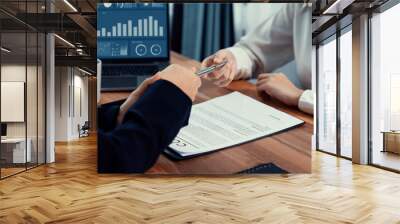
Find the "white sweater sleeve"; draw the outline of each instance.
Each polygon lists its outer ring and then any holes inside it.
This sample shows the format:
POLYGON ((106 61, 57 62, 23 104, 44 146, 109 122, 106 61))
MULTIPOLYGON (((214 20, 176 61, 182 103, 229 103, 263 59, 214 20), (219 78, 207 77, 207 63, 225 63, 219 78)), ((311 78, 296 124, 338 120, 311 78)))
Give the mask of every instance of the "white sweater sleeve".
POLYGON ((312 91, 310 90, 305 90, 300 97, 298 104, 298 108, 302 111, 309 114, 313 114, 314 108, 314 95, 312 91))
POLYGON ((250 57, 249 55, 243 48, 239 47, 229 47, 231 48, 227 48, 234 56, 236 60, 237 68, 237 72, 234 79, 236 80, 241 79, 245 79, 250 78, 253 72, 255 66, 254 62, 250 57))
MULTIPOLYGON (((271 72, 294 59, 294 52, 293 35, 294 25, 293 21, 297 11, 301 9, 302 4, 287 4, 264 21, 256 26, 253 30, 243 37, 239 42, 234 45, 234 49, 241 49, 240 53, 233 49, 234 54, 242 55, 246 54, 248 58, 252 61, 252 73, 258 74, 266 72, 271 72)), ((238 65, 245 64, 241 61, 238 61, 238 65)))

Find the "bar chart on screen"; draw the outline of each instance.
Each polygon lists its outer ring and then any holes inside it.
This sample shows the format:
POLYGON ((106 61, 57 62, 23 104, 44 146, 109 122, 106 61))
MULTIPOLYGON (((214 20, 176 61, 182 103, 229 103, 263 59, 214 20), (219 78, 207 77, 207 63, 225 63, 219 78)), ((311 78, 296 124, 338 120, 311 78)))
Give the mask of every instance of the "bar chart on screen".
POLYGON ((146 17, 148 18, 142 18, 135 21, 131 20, 127 20, 125 23, 121 22, 118 22, 110 27, 101 27, 97 32, 97 37, 164 37, 164 26, 160 25, 158 20, 151 16, 146 17))
POLYGON ((97 6, 97 52, 99 58, 155 58, 166 57, 168 53, 167 49, 168 45, 168 9, 166 4, 154 3, 99 3, 97 6))

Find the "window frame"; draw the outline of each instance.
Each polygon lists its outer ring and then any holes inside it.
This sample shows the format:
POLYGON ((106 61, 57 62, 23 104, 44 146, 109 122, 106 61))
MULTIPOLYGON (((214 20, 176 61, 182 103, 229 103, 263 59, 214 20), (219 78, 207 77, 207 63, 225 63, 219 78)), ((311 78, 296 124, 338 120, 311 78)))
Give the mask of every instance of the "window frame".
MULTIPOLYGON (((25 139, 25 164, 24 169, 5 176, 2 172, 2 168, 0 165, 0 181, 7 178, 40 166, 47 163, 47 109, 46 111, 47 105, 47 46, 48 42, 47 37, 48 32, 44 32, 35 28, 13 16, 0 7, 1 11, 22 24, 23 29, 18 32, 22 35, 24 35, 25 49, 24 48, 25 55, 23 59, 25 60, 25 69, 24 106, 24 117, 25 123, 24 127, 25 133, 23 138, 25 139), (33 163, 28 161, 27 145, 28 143, 28 118, 27 105, 28 61, 28 34, 32 34, 36 37, 35 46, 36 59, 34 63, 36 67, 35 71, 36 79, 36 90, 34 94, 36 95, 36 122, 34 122, 36 133, 36 135, 31 138, 36 138, 37 143, 36 148, 36 161, 33 163), (44 63, 41 71, 43 88, 42 96, 44 97, 42 100, 43 105, 41 105, 44 113, 43 117, 39 118, 39 81, 38 82, 39 70, 39 52, 44 53, 41 56, 44 63), (42 148, 43 155, 41 155, 43 161, 39 163, 39 119, 40 119, 43 125, 42 148), (43 34, 40 39, 43 49, 39 49, 39 38, 40 34, 43 34)), ((36 13, 39 13, 39 2, 44 2, 41 0, 36 0, 31 2, 36 4, 36 13)), ((2 80, 1 72, 2 64, 2 55, 0 52, 0 83, 2 80)), ((2 44, 2 37, 3 33, 10 33, 7 31, 0 30, 0 47, 2 44)), ((27 9, 27 5, 28 1, 20 1, 25 3, 25 20, 28 12, 27 9)), ((0 159, 2 150, 0 144, 0 159)), ((48 12, 48 7, 46 7, 45 12, 48 12)), ((1 22, 0 27, 1 29, 1 22)), ((1 91, 1 84, 0 89, 1 91)), ((1 104, 0 109, 1 111, 1 104)))
MULTIPOLYGON (((341 36, 348 32, 352 32, 352 22, 349 22, 342 27, 336 26, 336 32, 330 35, 323 39, 319 40, 316 46, 316 92, 316 113, 315 118, 316 126, 316 140, 316 151, 322 152, 331 155, 342 158, 348 160, 352 160, 352 158, 342 155, 341 150, 341 120, 340 116, 341 110, 340 106, 341 102, 340 86, 341 76, 341 72, 340 59, 341 61, 340 48, 341 36), (318 49, 323 42, 325 44, 331 41, 336 41, 336 84, 335 82, 336 88, 336 152, 334 153, 325 150, 320 148, 319 137, 319 122, 320 122, 318 114, 319 114, 319 86, 320 82, 319 77, 319 67, 320 65, 319 60, 320 58, 318 49)), ((350 17, 344 17, 343 20, 348 20, 350 17)), ((340 19, 337 23, 341 23, 340 19)))
POLYGON ((373 64, 372 60, 373 56, 372 45, 373 38, 372 31, 372 20, 376 14, 381 14, 399 4, 400 2, 396 0, 387 0, 386 2, 379 6, 368 11, 368 30, 367 34, 368 44, 368 52, 367 56, 368 56, 367 64, 368 68, 367 67, 368 85, 367 89, 368 93, 368 109, 367 113, 368 121, 368 137, 367 135, 368 142, 368 146, 367 159, 368 165, 382 169, 397 173, 400 173, 400 170, 399 170, 382 165, 374 163, 373 160, 373 141, 372 122, 373 118, 372 107, 372 95, 373 91, 372 84, 372 75, 373 77, 372 70, 373 72, 372 64, 373 64))

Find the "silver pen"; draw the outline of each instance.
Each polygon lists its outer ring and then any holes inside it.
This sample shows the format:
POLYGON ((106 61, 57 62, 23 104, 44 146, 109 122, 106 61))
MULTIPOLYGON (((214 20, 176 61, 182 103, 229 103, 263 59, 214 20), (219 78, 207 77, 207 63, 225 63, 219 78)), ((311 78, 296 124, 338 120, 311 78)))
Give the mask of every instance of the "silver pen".
POLYGON ((227 64, 228 61, 225 59, 224 61, 218 64, 215 64, 209 67, 203 68, 199 70, 196 72, 194 73, 200 77, 204 77, 203 76, 212 72, 220 69, 227 64))

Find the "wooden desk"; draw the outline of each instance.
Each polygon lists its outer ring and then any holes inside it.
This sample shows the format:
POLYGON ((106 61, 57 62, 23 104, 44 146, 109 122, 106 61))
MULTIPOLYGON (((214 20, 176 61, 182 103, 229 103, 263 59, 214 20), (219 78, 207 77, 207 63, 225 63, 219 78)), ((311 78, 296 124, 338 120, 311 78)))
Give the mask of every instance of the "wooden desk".
POLYGON ((383 135, 383 148, 382 152, 390 152, 398 154, 400 154, 400 131, 384 131, 380 133, 384 134, 383 135))
MULTIPOLYGON (((152 174, 232 174, 255 166, 264 163, 272 162, 284 169, 292 173, 305 173, 311 172, 311 137, 313 129, 313 117, 301 112, 296 108, 290 108, 276 101, 263 97, 257 95, 255 86, 245 81, 234 81, 226 88, 220 88, 205 80, 196 99, 196 103, 200 102, 235 91, 238 91, 294 116, 305 121, 303 126, 272 136, 206 155, 182 161, 172 161, 162 154, 156 163, 147 173, 152 174)), ((103 92, 101 96, 101 104, 107 103, 123 99, 127 97, 130 92, 103 92)), ((186 67, 199 67, 200 63, 172 52, 171 55, 171 62, 182 65, 186 67)))
POLYGON ((2 150, 2 154, 0 159, 4 159, 4 163, 13 164, 25 164, 25 162, 31 162, 31 156, 32 141, 30 138, 24 139, 26 138, 4 138, 6 139, 1 139, 2 150))

